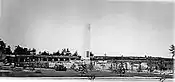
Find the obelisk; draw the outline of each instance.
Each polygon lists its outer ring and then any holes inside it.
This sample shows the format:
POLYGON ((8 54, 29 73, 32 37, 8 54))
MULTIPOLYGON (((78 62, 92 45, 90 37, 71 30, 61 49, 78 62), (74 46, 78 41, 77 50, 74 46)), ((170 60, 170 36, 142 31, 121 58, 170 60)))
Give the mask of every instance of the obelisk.
POLYGON ((90 24, 89 24, 85 26, 84 33, 84 50, 83 59, 87 59, 86 60, 90 59, 90 50, 91 42, 90 37, 91 39, 90 35, 91 37, 91 32, 90 34, 91 29, 90 24))

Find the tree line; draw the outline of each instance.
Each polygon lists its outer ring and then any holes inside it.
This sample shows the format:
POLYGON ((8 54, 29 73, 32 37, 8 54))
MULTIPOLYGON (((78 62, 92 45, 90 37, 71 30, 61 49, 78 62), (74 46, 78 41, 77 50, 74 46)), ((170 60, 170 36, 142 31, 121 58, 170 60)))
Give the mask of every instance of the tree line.
MULTIPOLYGON (((11 48, 9 44, 8 46, 4 41, 0 39, 0 51, 4 54, 11 54, 26 55, 37 55, 36 53, 36 49, 34 48, 29 48, 23 47, 19 45, 15 46, 15 48, 13 52, 11 48)), ((50 53, 47 51, 40 51, 38 54, 41 55, 51 55, 66 56, 79 56, 77 51, 76 51, 73 53, 70 52, 69 48, 66 49, 65 47, 64 49, 61 50, 63 51, 59 51, 59 50, 56 52, 50 53)))
MULTIPOLYGON (((15 54, 22 55, 20 54, 27 55, 36 55, 36 49, 34 48, 30 49, 32 48, 26 48, 19 45, 17 47, 16 45, 14 51, 12 51, 10 45, 7 46, 5 42, 4 41, 0 39, 0 51, 5 54, 15 54)), ((51 55, 66 56, 79 56, 77 52, 77 51, 72 54, 68 48, 66 49, 62 49, 62 51, 59 51, 59 50, 56 52, 50 53, 46 51, 41 52, 40 50, 39 54, 42 55, 51 55)), ((175 46, 172 44, 169 49, 169 50, 172 55, 172 60, 175 54, 175 46)))

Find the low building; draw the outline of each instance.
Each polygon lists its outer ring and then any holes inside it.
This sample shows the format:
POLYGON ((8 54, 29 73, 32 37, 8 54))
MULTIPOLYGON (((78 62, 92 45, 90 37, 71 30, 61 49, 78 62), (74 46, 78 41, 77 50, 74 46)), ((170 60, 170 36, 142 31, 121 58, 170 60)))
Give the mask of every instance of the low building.
MULTIPOLYGON (((6 55, 7 63, 13 63, 17 66, 23 67, 24 66, 33 66, 33 64, 35 64, 34 67, 43 67, 48 68, 51 63, 53 64, 54 62, 55 64, 60 62, 64 63, 70 63, 71 60, 80 60, 81 58, 81 56, 65 56, 49 55, 6 55), (41 64, 43 65, 40 65, 41 64)), ((68 64, 64 64, 66 65, 68 64)))
POLYGON ((129 70, 133 70, 137 71, 142 70, 150 70, 154 69, 159 70, 172 70, 173 68, 173 60, 172 58, 168 58, 154 57, 136 57, 132 56, 128 57, 118 56, 93 56, 95 57, 91 58, 91 61, 95 62, 94 63, 95 66, 96 64, 96 68, 100 68, 107 69, 111 68, 114 69, 120 69, 118 68, 122 65, 124 69, 129 70), (100 65, 99 64, 100 60, 101 62, 105 62, 100 65), (110 64, 112 65, 109 65, 110 64))

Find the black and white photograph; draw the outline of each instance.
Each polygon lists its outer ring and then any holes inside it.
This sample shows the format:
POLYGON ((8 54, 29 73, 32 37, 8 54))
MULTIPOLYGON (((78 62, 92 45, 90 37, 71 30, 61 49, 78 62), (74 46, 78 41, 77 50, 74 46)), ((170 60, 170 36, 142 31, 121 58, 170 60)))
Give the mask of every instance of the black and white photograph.
POLYGON ((174 64, 175 46, 174 33, 174 2, 171 0, 161 0, 163 1, 151 0, 137 1, 131 0, 0 0, 0 79, 17 79, 30 80, 34 79, 39 80, 51 80, 60 81, 68 80, 92 82, 136 82, 173 82, 174 78, 174 64))

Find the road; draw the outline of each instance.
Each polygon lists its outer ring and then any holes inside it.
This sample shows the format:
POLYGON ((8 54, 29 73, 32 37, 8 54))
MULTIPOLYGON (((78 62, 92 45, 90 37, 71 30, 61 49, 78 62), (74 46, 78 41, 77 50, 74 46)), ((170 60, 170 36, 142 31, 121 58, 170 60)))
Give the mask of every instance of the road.
MULTIPOLYGON (((13 72, 13 74, 11 75, 16 76, 21 76, 19 77, 28 76, 32 76, 39 77, 37 76, 44 77, 79 77, 83 76, 86 77, 90 75, 95 75, 97 77, 131 77, 135 76, 142 77, 161 77, 161 76, 160 74, 146 73, 132 73, 118 74, 110 72, 105 71, 101 72, 97 71, 88 72, 87 74, 82 74, 78 72, 72 70, 62 71, 56 71, 53 69, 41 69, 41 73, 29 72, 25 71, 21 71, 13 72)), ((166 75, 167 78, 172 78, 172 75, 166 75)))
MULTIPOLYGON (((5 75, 3 75, 7 78, 9 76, 14 78, 15 80, 15 78, 20 79, 29 79, 29 81, 32 77, 32 81, 34 79, 39 79, 43 80, 44 79, 48 80, 46 79, 53 80, 61 80, 61 82, 64 82, 65 80, 71 80, 71 82, 73 81, 78 82, 82 82, 82 80, 85 81, 90 82, 88 81, 93 82, 115 82, 113 81, 122 82, 149 82, 147 81, 152 82, 159 82, 160 76, 159 77, 155 77, 157 76, 153 74, 139 73, 128 73, 124 75, 120 76, 122 75, 114 73, 108 72, 100 72, 96 71, 90 72, 87 74, 82 76, 81 75, 80 73, 72 70, 62 71, 56 71, 53 69, 35 69, 37 70, 41 70, 41 73, 39 73, 31 72, 27 70, 12 72, 12 74, 7 76, 5 75), (88 74, 89 75, 91 75, 89 74, 96 75, 95 80, 89 80, 88 74), (147 75, 152 77, 146 77, 144 76, 148 76, 147 75), (26 78, 21 78, 21 77, 25 77, 26 78)), ((173 82, 173 78, 169 78, 164 81, 165 82, 173 82)), ((69 81, 65 81, 67 82, 69 81)))
MULTIPOLYGON (((7 77, 3 78, 6 79, 15 80, 13 81, 18 80, 19 82, 21 81, 23 82, 23 80, 31 80, 36 81, 38 80, 43 82, 47 82, 51 80, 52 82, 56 81, 54 82, 60 82, 58 81, 63 82, 161 82, 159 79, 133 79, 135 78, 131 79, 129 78, 123 79, 113 78, 112 80, 111 78, 97 77, 96 79, 92 80, 90 80, 85 77, 80 77, 82 78, 78 77, 72 77, 74 78, 68 77, 70 78, 66 77, 68 78, 62 77, 30 77, 22 78, 24 77, 19 77, 13 78, 15 77, 11 78, 13 77, 7 77)), ((167 79, 162 82, 174 82, 173 81, 174 79, 167 79)), ((3 79, 2 77, 1 80, 3 79)))

